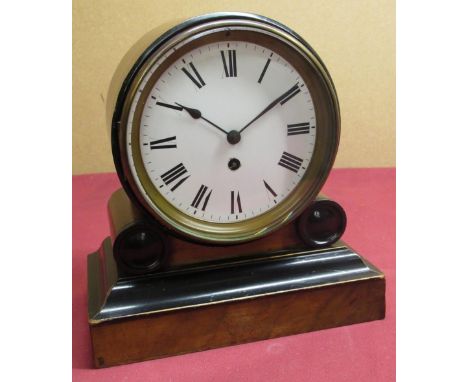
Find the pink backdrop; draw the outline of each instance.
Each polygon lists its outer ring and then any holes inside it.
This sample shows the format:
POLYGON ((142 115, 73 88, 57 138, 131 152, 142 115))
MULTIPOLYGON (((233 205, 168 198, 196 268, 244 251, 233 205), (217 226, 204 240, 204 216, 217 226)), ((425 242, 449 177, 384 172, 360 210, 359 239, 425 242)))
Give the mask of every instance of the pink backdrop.
POLYGON ((385 273, 387 280, 387 316, 384 320, 252 343, 185 355, 98 370, 93 369, 90 336, 87 324, 87 305, 86 256, 97 249, 108 232, 106 204, 110 194, 120 186, 116 174, 100 174, 73 176, 73 381, 289 381, 395 381, 395 169, 339 169, 332 172, 324 188, 323 192, 343 206, 348 216, 348 227, 343 239, 385 273))

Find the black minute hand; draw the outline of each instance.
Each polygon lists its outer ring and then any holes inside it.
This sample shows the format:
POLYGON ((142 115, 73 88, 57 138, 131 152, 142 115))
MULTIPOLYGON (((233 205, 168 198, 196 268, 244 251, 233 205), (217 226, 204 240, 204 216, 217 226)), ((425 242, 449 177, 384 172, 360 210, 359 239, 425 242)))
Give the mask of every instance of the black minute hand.
POLYGON ((175 104, 177 105, 188 112, 191 117, 195 119, 201 119, 205 121, 224 133, 227 134, 229 133, 214 123, 203 117, 201 112, 199 110, 187 107, 176 102, 175 104))
POLYGON ((285 101, 294 93, 300 90, 297 82, 296 84, 280 96, 273 101, 262 111, 239 131, 239 133, 241 133, 249 126, 263 115, 274 107, 279 103, 283 101, 285 101))

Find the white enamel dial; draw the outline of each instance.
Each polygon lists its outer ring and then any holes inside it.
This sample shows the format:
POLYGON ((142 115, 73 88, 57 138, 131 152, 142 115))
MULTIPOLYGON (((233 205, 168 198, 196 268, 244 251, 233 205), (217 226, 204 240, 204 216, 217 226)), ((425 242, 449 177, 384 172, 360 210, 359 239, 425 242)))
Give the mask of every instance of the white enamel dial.
MULTIPOLYGON (((219 223, 237 222, 255 217, 273 208, 286 199, 302 178, 311 160, 314 149, 316 124, 314 104, 304 81, 295 69, 284 58, 264 47, 248 42, 230 41, 202 46, 186 54, 171 65, 158 79, 145 100, 139 128, 139 142, 144 168, 154 186, 166 200, 183 213, 204 221, 219 223)), ((135 97, 129 116, 127 131, 127 149, 130 165, 134 171, 131 147, 132 127, 136 104, 139 100, 135 97)), ((143 81, 139 89, 141 93, 147 81, 143 81)))

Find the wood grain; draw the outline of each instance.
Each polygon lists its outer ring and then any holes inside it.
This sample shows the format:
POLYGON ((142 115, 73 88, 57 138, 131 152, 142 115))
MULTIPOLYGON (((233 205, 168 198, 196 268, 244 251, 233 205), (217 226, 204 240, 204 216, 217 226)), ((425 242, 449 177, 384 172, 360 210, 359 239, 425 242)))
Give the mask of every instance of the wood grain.
POLYGON ((211 305, 199 308, 186 309, 141 316, 90 326, 94 350, 94 362, 96 367, 105 367, 233 345, 368 321, 383 319, 385 315, 385 280, 381 278, 372 279, 260 297, 258 298, 211 305))
POLYGON ((226 246, 210 246, 191 242, 179 239, 173 236, 168 236, 171 256, 169 257, 167 267, 170 268, 183 265, 201 263, 208 261, 220 259, 225 259, 263 253, 270 254, 275 251, 305 248, 304 244, 297 234, 294 224, 289 224, 276 231, 272 234, 254 241, 242 244, 226 246))

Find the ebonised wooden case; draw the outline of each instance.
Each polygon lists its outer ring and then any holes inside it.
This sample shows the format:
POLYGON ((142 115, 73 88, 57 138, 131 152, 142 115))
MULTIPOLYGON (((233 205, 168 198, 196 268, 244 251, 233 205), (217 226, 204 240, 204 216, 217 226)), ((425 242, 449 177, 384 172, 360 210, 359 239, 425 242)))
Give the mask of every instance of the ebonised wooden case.
POLYGON ((89 319, 96 367, 104 367, 203 350, 380 319, 385 317, 385 276, 341 241, 327 249, 278 251, 267 255, 236 256, 226 259, 181 265, 147 276, 120 276, 112 254, 111 240, 107 237, 99 251, 88 256, 89 319))

